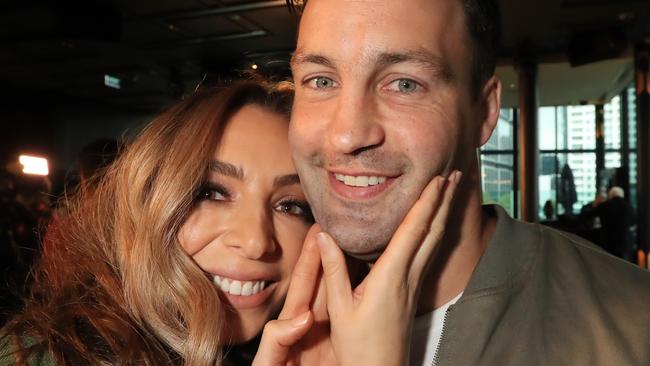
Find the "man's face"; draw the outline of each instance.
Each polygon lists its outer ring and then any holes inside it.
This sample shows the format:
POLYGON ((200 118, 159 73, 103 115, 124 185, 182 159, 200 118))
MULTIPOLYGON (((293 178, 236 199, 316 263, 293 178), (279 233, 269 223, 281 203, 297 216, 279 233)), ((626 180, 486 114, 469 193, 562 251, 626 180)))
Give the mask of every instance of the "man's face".
POLYGON ((481 121, 479 104, 471 93, 471 40, 466 27, 464 12, 458 1, 442 0, 310 0, 302 16, 297 47, 292 63, 296 94, 290 130, 290 141, 296 166, 317 220, 348 254, 367 260, 375 259, 383 250, 398 226, 425 186, 434 176, 448 173, 452 169, 468 169, 470 158, 481 141, 481 121))

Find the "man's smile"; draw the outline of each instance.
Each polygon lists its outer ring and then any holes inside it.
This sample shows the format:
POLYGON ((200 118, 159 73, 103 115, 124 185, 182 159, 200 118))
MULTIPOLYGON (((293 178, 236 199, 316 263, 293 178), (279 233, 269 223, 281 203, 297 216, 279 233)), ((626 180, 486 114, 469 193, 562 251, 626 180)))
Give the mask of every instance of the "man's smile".
POLYGON ((387 190, 400 175, 387 176, 374 173, 363 173, 347 174, 328 172, 330 186, 335 195, 344 200, 361 201, 369 200, 377 197, 387 190))

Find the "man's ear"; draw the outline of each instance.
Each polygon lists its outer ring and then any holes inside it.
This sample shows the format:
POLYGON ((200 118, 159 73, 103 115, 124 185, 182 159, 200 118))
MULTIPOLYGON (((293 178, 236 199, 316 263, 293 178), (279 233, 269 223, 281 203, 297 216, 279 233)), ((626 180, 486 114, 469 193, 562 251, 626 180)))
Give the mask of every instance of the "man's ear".
POLYGON ((480 146, 483 146, 490 138, 495 128, 499 118, 501 103, 501 81, 496 76, 492 76, 485 84, 480 96, 482 107, 482 118, 480 128, 481 128, 480 139, 480 146))

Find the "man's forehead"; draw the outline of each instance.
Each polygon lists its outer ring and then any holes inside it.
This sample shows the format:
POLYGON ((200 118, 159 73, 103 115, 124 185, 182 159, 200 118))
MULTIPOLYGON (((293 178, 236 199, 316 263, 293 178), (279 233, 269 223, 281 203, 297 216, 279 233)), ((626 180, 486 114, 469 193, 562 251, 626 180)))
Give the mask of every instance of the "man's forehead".
MULTIPOLYGON (((454 39, 459 42, 464 40, 463 34, 465 29, 464 12, 458 1, 452 0, 310 0, 305 7, 299 27, 297 50, 307 47, 334 45, 340 48, 349 45, 355 47, 363 46, 380 48, 388 46, 392 47, 399 43, 408 48, 431 48, 429 44, 454 39)), ((397 50, 388 49, 377 51, 393 52, 397 50)), ((310 53, 317 50, 309 49, 310 53)))

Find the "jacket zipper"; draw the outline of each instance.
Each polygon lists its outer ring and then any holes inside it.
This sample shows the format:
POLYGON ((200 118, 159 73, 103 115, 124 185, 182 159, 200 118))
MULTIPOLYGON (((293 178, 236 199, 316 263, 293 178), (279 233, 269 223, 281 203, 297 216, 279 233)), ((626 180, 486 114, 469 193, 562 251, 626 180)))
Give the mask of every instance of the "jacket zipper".
POLYGON ((453 305, 446 310, 445 315, 443 319, 443 323, 442 327, 440 340, 436 348, 436 350, 434 358, 431 364, 431 366, 437 366, 440 358, 440 353, 441 345, 442 345, 445 338, 447 322, 449 314, 453 307, 453 305))

